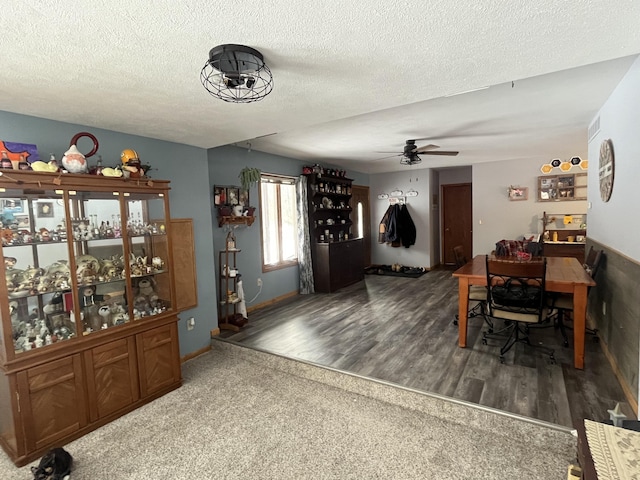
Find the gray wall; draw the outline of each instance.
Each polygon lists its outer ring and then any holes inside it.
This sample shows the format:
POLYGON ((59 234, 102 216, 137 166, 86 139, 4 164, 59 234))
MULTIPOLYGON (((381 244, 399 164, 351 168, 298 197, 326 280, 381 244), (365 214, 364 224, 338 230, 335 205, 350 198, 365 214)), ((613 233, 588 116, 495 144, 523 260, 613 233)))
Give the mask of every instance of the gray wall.
MULTIPOLYGON (((41 158, 47 159, 51 151, 59 159, 68 148, 71 138, 78 132, 86 131, 95 135, 100 143, 98 154, 102 155, 104 166, 117 166, 120 162, 119 155, 124 148, 134 148, 138 153, 143 163, 149 163, 155 169, 148 173, 154 178, 171 180, 170 208, 172 218, 193 218, 196 249, 199 307, 182 313, 179 321, 180 347, 182 356, 210 345, 210 330, 217 327, 214 268, 212 242, 212 227, 208 165, 206 151, 198 148, 100 129, 10 113, 0 111, 0 128, 3 140, 25 143, 36 144, 41 158), (185 319, 192 316, 196 319, 196 327, 191 331, 186 331, 185 319)), ((87 160, 92 164, 97 157, 92 157, 87 160)))
MULTIPOLYGON (((250 227, 242 226, 234 229, 237 245, 242 251, 237 257, 237 264, 243 280, 243 287, 247 300, 256 299, 248 307, 256 305, 292 292, 297 292, 299 288, 298 267, 290 267, 268 272, 262 272, 260 211, 256 210, 256 221, 250 227), (263 281, 262 291, 258 295, 257 278, 263 281)), ((209 150, 208 154, 210 191, 214 185, 239 185, 239 171, 245 167, 255 167, 266 173, 296 176, 301 174, 303 166, 310 163, 298 160, 232 146, 225 146, 209 150)), ((214 223, 213 246, 216 253, 224 248, 228 227, 218 228, 216 220, 216 212, 212 211, 211 218, 214 223)), ((369 185, 368 175, 347 170, 347 177, 354 179, 354 183, 361 185, 369 185)), ((250 202, 253 206, 259 207, 258 186, 253 186, 249 194, 250 202)), ((332 164, 322 163, 326 167, 332 167, 332 164)))
POLYGON ((637 400, 640 396, 638 373, 640 369, 640 284, 637 279, 640 272, 640 226, 637 221, 638 217, 636 201, 639 197, 638 181, 640 177, 640 137, 638 133, 638 112, 640 108, 640 59, 635 61, 629 71, 600 110, 600 131, 589 143, 589 157, 592 164, 588 182, 588 193, 591 204, 588 215, 588 236, 597 246, 605 249, 605 259, 602 270, 598 275, 594 303, 590 297, 589 310, 590 317, 595 319, 601 334, 625 379, 634 391, 637 400), (600 196, 597 170, 600 145, 604 139, 612 139, 615 156, 615 176, 612 194, 609 202, 603 202, 600 196))

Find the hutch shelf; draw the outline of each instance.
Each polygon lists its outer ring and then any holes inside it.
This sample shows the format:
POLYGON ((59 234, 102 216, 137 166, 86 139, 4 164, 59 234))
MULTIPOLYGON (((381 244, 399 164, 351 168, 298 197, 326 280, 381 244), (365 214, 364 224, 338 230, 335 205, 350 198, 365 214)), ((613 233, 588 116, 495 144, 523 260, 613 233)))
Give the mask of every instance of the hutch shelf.
POLYGON ((586 227, 587 215, 582 213, 572 214, 551 214, 544 211, 543 216, 544 231, 543 234, 543 255, 553 257, 576 257, 582 264, 585 260, 586 232, 586 227))
POLYGON ((315 290, 319 292, 331 292, 364 279, 364 250, 363 239, 354 237, 352 215, 353 210, 351 202, 353 180, 345 177, 313 173, 306 175, 308 182, 308 200, 309 222, 315 290))
POLYGON ((14 463, 21 466, 36 459, 49 449, 69 442, 180 386, 181 380, 168 194, 169 182, 160 180, 111 178, 85 174, 60 174, 25 171, 12 171, 0 177, 0 212, 3 264, 6 282, 0 286, 0 403, 0 444, 14 463))

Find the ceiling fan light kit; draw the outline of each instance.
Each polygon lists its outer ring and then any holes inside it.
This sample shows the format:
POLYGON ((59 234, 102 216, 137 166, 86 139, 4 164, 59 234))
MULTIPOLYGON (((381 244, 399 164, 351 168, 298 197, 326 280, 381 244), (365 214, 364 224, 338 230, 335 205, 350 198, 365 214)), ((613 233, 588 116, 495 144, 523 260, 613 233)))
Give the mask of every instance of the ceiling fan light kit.
MULTIPOLYGON (((438 145, 430 144, 419 147, 417 147, 415 138, 407 140, 402 153, 390 156, 393 157, 400 156, 400 164, 405 165, 413 165, 421 163, 422 160, 418 154, 425 155, 456 156, 460 152, 456 151, 452 151, 436 150, 440 147, 438 145)), ((386 159, 391 157, 382 157, 386 159)))
POLYGON ((209 53, 209 57, 200 74, 201 81, 206 90, 213 96, 227 102, 234 103, 249 103, 261 100, 267 96, 273 89, 273 77, 260 52, 248 46, 232 44, 224 44, 212 48, 209 53))

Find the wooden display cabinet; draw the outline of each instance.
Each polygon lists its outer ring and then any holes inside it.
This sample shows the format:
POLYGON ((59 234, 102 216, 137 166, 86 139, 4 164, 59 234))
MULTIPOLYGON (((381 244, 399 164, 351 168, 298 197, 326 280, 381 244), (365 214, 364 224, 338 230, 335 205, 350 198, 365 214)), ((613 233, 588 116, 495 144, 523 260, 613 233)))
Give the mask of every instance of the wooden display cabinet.
POLYGON ((169 216, 168 181, 110 178, 85 174, 59 174, 24 171, 13 171, 0 177, 0 212, 4 281, 0 288, 0 374, 0 444, 18 467, 36 459, 49 449, 66 443, 180 386, 181 378, 169 216))
POLYGON ((340 176, 313 173, 306 175, 308 182, 308 196, 309 226, 314 276, 315 292, 331 292, 364 279, 364 247, 362 238, 354 238, 351 202, 353 180, 340 176))

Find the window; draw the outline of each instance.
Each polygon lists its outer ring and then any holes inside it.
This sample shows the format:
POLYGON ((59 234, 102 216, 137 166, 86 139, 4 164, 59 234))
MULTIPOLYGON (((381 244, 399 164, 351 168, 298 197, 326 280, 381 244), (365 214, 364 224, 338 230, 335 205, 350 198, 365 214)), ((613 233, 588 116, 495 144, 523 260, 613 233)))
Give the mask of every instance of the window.
POLYGON ((261 177, 260 194, 260 207, 262 231, 262 253, 263 271, 280 268, 297 264, 297 230, 295 178, 263 173, 261 177))

